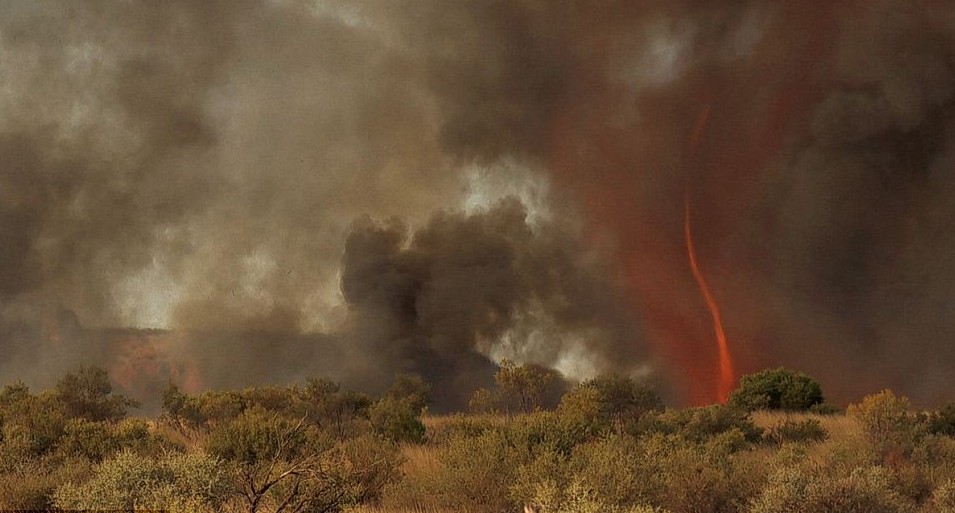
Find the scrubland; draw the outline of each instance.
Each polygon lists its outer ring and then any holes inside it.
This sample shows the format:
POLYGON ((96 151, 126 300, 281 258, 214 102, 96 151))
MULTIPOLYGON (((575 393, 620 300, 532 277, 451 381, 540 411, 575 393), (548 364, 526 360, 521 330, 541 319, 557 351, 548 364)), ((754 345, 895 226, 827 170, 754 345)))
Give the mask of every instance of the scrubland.
POLYGON ((792 381, 744 382, 726 405, 676 409, 666 408, 648 385, 620 377, 600 377, 571 388, 553 408, 542 407, 530 393, 516 410, 502 400, 487 413, 427 414, 428 385, 414 376, 400 376, 388 392, 377 398, 343 390, 327 380, 311 380, 304 385, 184 394, 172 385, 163 394, 163 414, 148 418, 128 416, 132 402, 111 391, 104 372, 83 368, 55 390, 32 392, 21 384, 7 385, 0 395, 0 509, 162 509, 171 511, 408 513, 533 511, 560 513, 727 512, 901 512, 955 512, 955 406, 947 405, 931 411, 914 411, 905 398, 886 390, 869 395, 843 410, 822 404, 821 393, 786 395, 792 381))

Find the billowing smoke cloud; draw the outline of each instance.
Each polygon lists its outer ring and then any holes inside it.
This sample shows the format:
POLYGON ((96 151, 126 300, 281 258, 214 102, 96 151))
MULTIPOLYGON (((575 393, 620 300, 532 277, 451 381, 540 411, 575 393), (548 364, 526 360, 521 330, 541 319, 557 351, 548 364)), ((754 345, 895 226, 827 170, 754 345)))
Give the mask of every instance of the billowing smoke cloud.
POLYGON ((684 198, 689 198, 699 261, 721 306, 737 365, 743 371, 782 363, 816 374, 838 402, 886 385, 928 403, 951 389, 955 239, 946 230, 954 219, 951 126, 955 75, 955 9, 941 1, 826 2, 654 0, 644 2, 518 1, 244 1, 12 2, 0 6, 0 349, 0 379, 25 378, 41 385, 75 363, 105 362, 118 371, 151 365, 196 387, 292 381, 317 372, 375 389, 395 371, 415 371, 461 389, 487 382, 494 358, 506 356, 558 367, 575 376, 612 368, 628 372, 660 371, 680 401, 703 402, 715 399, 716 355, 709 318, 687 264, 683 234, 684 198), (130 333, 124 327, 172 330, 130 333), (695 130, 698 148, 687 151, 695 130))
POLYGON ((363 219, 349 235, 345 248, 342 289, 354 316, 349 322, 363 354, 385 356, 380 360, 358 357, 351 360, 360 364, 375 364, 421 374, 442 386, 435 389, 437 403, 465 407, 469 393, 480 386, 492 387, 494 365, 484 356, 495 352, 514 353, 522 360, 558 367, 562 359, 582 349, 594 360, 586 363, 593 369, 612 369, 628 373, 639 355, 632 324, 619 301, 614 301, 614 283, 607 282, 579 240, 552 224, 535 227, 528 224, 525 208, 515 199, 507 199, 489 210, 468 216, 461 214, 439 214, 409 238, 405 227, 397 223, 379 224, 363 219))

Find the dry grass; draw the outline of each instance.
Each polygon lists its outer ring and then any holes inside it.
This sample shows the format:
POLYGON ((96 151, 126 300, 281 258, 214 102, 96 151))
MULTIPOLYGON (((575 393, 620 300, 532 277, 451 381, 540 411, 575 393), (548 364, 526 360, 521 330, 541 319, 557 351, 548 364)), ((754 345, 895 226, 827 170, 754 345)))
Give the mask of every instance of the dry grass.
POLYGON ((401 451, 405 461, 400 468, 406 476, 415 476, 431 474, 439 468, 441 464, 438 455, 438 449, 432 446, 422 445, 404 445, 401 451))
POLYGON ((515 417, 502 414, 457 414, 455 415, 429 415, 422 417, 422 422, 428 430, 440 430, 445 428, 450 424, 466 419, 471 422, 501 426, 505 425, 515 417))

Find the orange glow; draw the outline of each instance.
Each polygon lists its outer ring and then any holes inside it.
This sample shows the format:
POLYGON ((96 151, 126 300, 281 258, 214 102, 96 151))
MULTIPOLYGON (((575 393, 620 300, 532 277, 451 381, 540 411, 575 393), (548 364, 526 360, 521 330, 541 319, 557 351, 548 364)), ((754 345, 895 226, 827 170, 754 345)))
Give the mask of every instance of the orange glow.
POLYGON ((685 204, 685 220, 684 225, 686 243, 690 266, 697 284, 703 296, 712 319, 718 347, 719 361, 719 378, 717 392, 717 399, 724 404, 728 399, 736 380, 734 367, 728 344, 723 327, 720 311, 716 302, 701 270, 698 262, 692 237, 689 196, 687 193, 685 204))

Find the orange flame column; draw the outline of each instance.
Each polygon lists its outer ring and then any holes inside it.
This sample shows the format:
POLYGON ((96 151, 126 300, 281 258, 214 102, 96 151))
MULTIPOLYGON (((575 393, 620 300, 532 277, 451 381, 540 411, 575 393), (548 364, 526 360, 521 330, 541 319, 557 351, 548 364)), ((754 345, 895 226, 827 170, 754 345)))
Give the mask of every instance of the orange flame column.
POLYGON ((728 342, 723 327, 720 311, 716 302, 701 270, 698 262, 692 237, 689 196, 687 193, 685 203, 685 218, 684 223, 686 243, 690 266, 695 280, 702 294, 712 318, 715 333, 718 346, 719 358, 719 379, 717 389, 718 400, 723 403, 727 401, 735 383, 736 377, 728 342))

